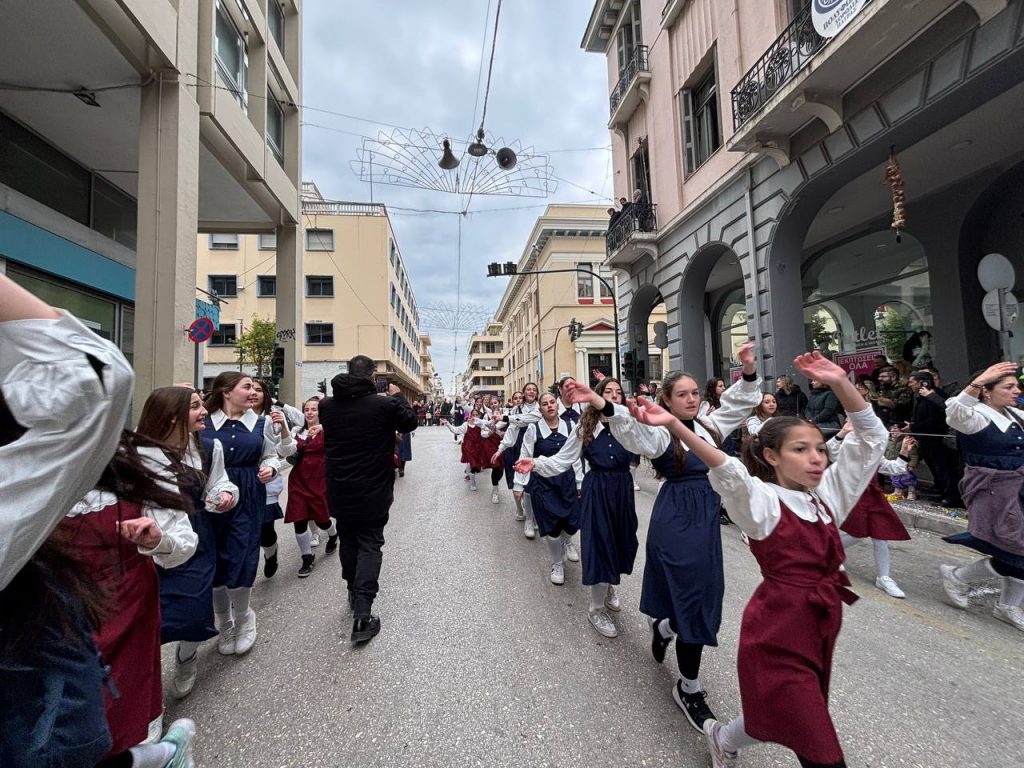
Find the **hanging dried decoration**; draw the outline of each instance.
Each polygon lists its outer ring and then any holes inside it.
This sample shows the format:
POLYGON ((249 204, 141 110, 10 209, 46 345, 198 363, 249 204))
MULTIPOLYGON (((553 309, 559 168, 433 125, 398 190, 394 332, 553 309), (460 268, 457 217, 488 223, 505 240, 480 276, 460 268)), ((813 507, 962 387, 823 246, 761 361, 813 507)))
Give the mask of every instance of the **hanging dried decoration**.
POLYGON ((901 244, 901 232, 906 226, 905 197, 902 170, 895 151, 895 146, 891 146, 885 173, 885 180, 891 191, 893 206, 893 217, 890 227, 896 232, 896 242, 901 244))

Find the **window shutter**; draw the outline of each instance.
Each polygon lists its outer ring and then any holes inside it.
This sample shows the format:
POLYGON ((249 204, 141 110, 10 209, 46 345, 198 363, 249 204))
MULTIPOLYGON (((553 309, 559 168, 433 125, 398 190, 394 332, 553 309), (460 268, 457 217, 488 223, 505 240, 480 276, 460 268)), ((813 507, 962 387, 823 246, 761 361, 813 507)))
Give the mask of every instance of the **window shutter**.
POLYGON ((685 173, 688 175, 693 172, 696 166, 695 157, 692 91, 684 88, 680 93, 681 110, 685 173))

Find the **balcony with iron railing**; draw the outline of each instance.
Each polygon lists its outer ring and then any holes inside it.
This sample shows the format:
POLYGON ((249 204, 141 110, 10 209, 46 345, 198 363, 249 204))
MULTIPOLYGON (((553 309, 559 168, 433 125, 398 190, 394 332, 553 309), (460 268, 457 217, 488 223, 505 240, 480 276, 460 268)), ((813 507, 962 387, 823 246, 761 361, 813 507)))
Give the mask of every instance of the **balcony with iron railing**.
POLYGON ((648 203, 631 203, 615 220, 608 229, 606 236, 606 246, 607 264, 613 267, 626 268, 646 253, 653 256, 656 252, 657 232, 657 205, 648 203))
POLYGON ((649 90, 648 85, 651 78, 648 61, 648 47, 644 45, 636 45, 621 72, 618 80, 609 97, 610 119, 608 128, 613 129, 626 123, 638 106, 641 100, 646 100, 649 90))
POLYGON ((865 5, 835 37, 823 38, 815 29, 810 5, 797 13, 789 24, 733 88, 731 94, 734 133, 727 141, 728 149, 736 151, 765 151, 776 154, 780 162, 788 162, 789 138, 815 117, 823 121, 831 134, 844 123, 843 101, 848 92, 895 55, 905 49, 925 30, 960 4, 963 0, 918 0, 912 13, 907 13, 904 3, 893 0, 866 0, 865 5))

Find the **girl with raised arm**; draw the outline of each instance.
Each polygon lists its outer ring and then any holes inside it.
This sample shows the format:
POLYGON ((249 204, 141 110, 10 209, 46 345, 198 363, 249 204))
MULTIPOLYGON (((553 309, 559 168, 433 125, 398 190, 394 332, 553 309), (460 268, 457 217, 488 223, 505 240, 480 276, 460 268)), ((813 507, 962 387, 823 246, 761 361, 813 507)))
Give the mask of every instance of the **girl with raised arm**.
POLYGON ((506 481, 514 496, 517 511, 516 521, 524 521, 524 535, 529 539, 535 538, 535 521, 531 510, 524 510, 524 492, 514 488, 514 463, 519 459, 526 428, 540 420, 539 405, 539 388, 534 382, 528 382, 524 387, 522 393, 516 393, 513 397, 513 408, 505 417, 508 423, 499 447, 503 457, 506 481))
POLYGON ((725 726, 711 718, 703 726, 714 768, 734 765, 739 748, 767 740, 794 750, 803 768, 845 768, 844 756, 827 706, 833 651, 842 620, 842 604, 856 600, 842 566, 844 555, 838 528, 860 498, 883 457, 889 433, 840 368, 815 351, 796 358, 794 364, 800 373, 831 388, 847 412, 854 430, 842 443, 836 462, 828 467, 828 450, 820 428, 798 417, 780 416, 771 419, 745 447, 742 461, 731 457, 698 436, 662 408, 647 402, 631 407, 635 417, 646 424, 664 426, 710 469, 710 483, 730 507, 735 522, 746 534, 764 577, 745 609, 740 630, 738 669, 743 714, 725 726))
MULTIPOLYGON (((716 646, 721 617, 724 583, 719 516, 721 503, 708 481, 706 464, 664 428, 637 423, 625 406, 608 403, 602 398, 591 403, 606 416, 613 436, 629 451, 648 457, 664 482, 655 501, 648 530, 645 565, 640 610, 651 619, 652 655, 660 664, 673 637, 681 677, 673 687, 673 697, 694 729, 701 731, 705 720, 714 718, 698 675, 704 646, 716 646)), ((741 425, 761 399, 760 382, 756 373, 752 344, 746 344, 736 353, 743 366, 743 377, 721 395, 719 407, 707 417, 698 417, 702 391, 693 375, 676 372, 665 378, 659 399, 663 406, 694 435, 710 444, 719 446, 725 437, 741 425)))

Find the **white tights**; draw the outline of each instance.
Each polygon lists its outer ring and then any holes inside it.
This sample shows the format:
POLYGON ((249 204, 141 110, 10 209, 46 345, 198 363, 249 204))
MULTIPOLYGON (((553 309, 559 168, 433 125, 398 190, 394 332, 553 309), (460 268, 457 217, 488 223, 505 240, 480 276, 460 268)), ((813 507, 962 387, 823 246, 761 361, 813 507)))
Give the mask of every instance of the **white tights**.
MULTIPOLYGON (((871 539, 876 567, 877 575, 884 578, 890 576, 891 558, 890 549, 887 541, 878 539, 871 539)), ((856 538, 845 532, 840 532, 842 542, 845 550, 864 539, 856 538)))
POLYGON ((759 743, 759 741, 748 735, 745 730, 744 718, 741 714, 723 727, 719 734, 719 745, 727 752, 735 753, 745 747, 759 743))

